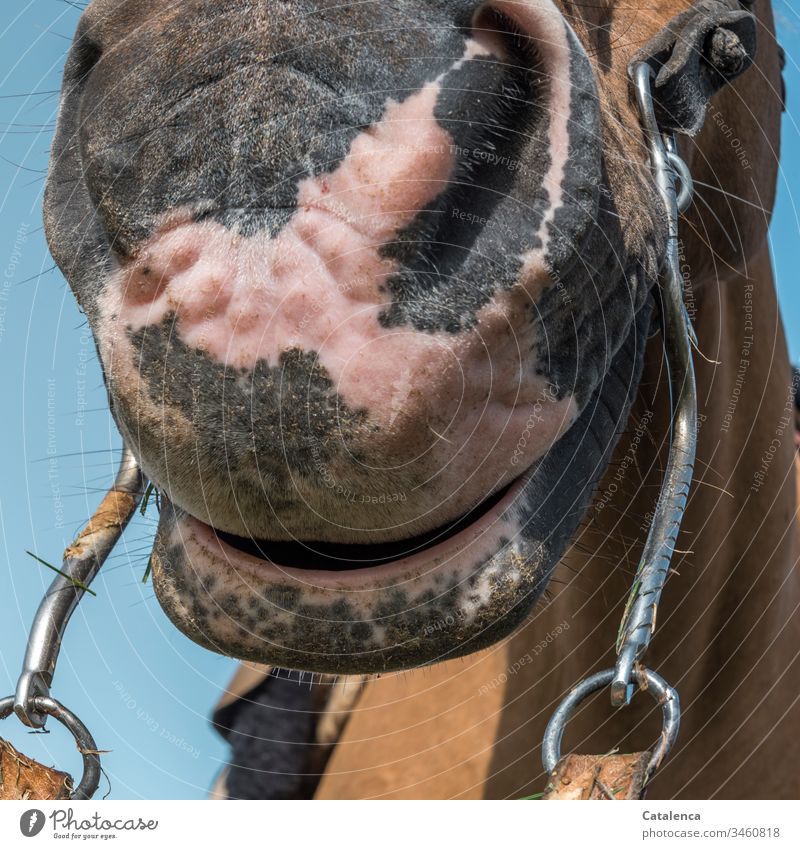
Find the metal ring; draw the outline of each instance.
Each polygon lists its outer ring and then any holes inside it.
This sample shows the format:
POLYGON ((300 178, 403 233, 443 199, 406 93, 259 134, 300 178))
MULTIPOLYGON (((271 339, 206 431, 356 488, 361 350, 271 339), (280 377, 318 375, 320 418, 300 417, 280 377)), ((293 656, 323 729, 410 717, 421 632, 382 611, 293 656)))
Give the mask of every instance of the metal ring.
MULTIPOLYGON (((83 800, 91 799, 98 787, 101 774, 100 759, 94 739, 86 727, 78 717, 56 700, 50 697, 37 696, 33 698, 33 706, 37 711, 51 716, 67 728, 71 733, 83 758, 83 775, 80 782, 70 795, 70 799, 83 800)), ((15 696, 8 696, 0 701, 0 720, 7 718, 14 710, 15 696)))
POLYGON ((691 205, 694 193, 694 185, 690 170, 685 162, 678 154, 673 151, 668 150, 666 156, 680 183, 680 190, 677 194, 676 199, 677 206, 679 213, 684 213, 691 205))
MULTIPOLYGON (((593 693, 609 685, 614 678, 615 668, 609 668, 586 678, 574 687, 561 703, 553 714, 546 728, 542 744, 542 762, 548 774, 552 773, 561 757, 561 744, 566 724, 577 706, 593 693)), ((641 669, 641 675, 646 681, 646 689, 662 707, 662 732, 659 740, 653 749, 651 758, 648 764, 645 781, 649 780, 670 750, 677 736, 680 722, 680 706, 678 693, 657 674, 647 669, 641 669)))

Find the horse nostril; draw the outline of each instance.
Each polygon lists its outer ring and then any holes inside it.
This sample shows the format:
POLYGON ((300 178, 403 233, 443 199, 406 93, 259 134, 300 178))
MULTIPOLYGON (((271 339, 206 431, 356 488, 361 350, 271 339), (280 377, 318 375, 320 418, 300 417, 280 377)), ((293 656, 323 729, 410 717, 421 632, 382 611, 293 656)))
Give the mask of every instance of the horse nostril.
POLYGON ((541 71, 542 59, 535 33, 525 31, 520 24, 507 14, 505 10, 496 8, 489 3, 480 7, 474 15, 472 25, 472 34, 474 39, 505 63, 527 69, 527 80, 532 87, 541 83, 541 71))
POLYGON ((72 48, 66 72, 66 76, 76 85, 83 85, 102 57, 103 51, 99 44, 89 36, 85 34, 76 39, 72 48))
POLYGON ((496 56, 504 61, 508 59, 509 46, 505 37, 508 31, 507 20, 503 20, 497 11, 488 6, 482 6, 474 15, 472 25, 472 34, 474 38, 496 56))

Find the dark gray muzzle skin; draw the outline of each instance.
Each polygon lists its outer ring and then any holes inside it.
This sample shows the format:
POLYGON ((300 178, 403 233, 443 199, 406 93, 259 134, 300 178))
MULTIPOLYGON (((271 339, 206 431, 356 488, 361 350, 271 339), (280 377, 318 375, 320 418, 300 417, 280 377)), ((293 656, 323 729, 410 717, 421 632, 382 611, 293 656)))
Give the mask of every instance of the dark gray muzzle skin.
MULTIPOLYGON (((658 203, 626 151, 603 149, 619 137, 606 132, 590 60, 571 29, 564 27, 570 54, 566 160, 557 208, 546 184, 556 119, 549 107, 556 84, 548 72, 546 48, 491 9, 481 20, 498 32, 504 56, 468 54, 480 4, 450 0, 387 3, 281 2, 95 0, 84 15, 66 66, 59 119, 45 199, 45 225, 51 249, 87 316, 99 345, 114 419, 149 476, 168 496, 155 545, 156 592, 174 622, 201 645, 237 657, 321 671, 358 672, 407 667, 477 650, 509 633, 529 613, 582 516, 622 429, 638 385, 662 240, 658 203), (235 369, 184 341, 179 311, 145 327, 120 326, 111 291, 173 221, 229 232, 241 245, 280 238, 302 210, 302 188, 342 169, 358 140, 382 124, 389 103, 407 104, 432 82, 439 86, 432 117, 457 152, 447 182, 388 239, 374 249, 391 270, 377 288, 379 333, 406 332, 421 342, 439 338, 454 346, 480 328, 486 310, 518 292, 526 273, 523 257, 540 250, 549 281, 533 293, 513 332, 532 340, 515 369, 554 388, 558 400, 574 399, 575 422, 540 458, 514 509, 524 517, 518 537, 505 542, 490 559, 497 574, 513 561, 523 577, 510 588, 500 578, 482 610, 467 622, 445 630, 434 625, 468 600, 469 583, 447 582, 434 594, 407 586, 366 610, 274 585, 255 588, 252 599, 202 584, 172 532, 182 512, 238 537, 372 543, 431 530, 455 518, 440 502, 438 467, 408 462, 404 450, 430 422, 427 406, 395 435, 375 409, 348 401, 318 348, 298 346, 235 369), (351 491, 407 492, 417 495, 391 507, 398 527, 387 528, 384 514, 331 503, 325 475, 333 467, 351 491), (637 226, 628 227, 615 202, 619 185, 634 185, 643 202, 637 226), (114 331, 129 347, 137 381, 119 367, 120 349, 102 341, 114 331)), ((498 470, 496 490, 524 470, 498 470)), ((417 395, 436 395, 427 385, 418 385, 417 395)), ((475 504, 490 491, 468 493, 475 504)))

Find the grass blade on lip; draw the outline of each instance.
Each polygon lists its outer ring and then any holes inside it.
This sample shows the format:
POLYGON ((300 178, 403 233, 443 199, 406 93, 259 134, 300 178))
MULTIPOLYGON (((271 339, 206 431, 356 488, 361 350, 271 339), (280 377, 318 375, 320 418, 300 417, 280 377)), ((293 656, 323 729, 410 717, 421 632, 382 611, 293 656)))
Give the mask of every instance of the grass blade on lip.
POLYGON ((69 581, 75 586, 87 592, 96 597, 97 593, 84 583, 73 578, 65 572, 49 563, 28 550, 25 553, 41 564, 45 566, 63 577, 69 581))

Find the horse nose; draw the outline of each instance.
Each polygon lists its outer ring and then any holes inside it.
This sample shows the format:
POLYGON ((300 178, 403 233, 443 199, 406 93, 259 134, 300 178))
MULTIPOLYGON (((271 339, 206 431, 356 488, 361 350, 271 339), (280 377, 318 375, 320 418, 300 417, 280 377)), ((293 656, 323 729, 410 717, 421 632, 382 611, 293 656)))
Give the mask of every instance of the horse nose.
MULTIPOLYGON (((458 4, 458 28, 420 25, 417 39, 425 47, 412 48, 409 34, 397 35, 385 49, 400 53, 397 67, 388 68, 366 49, 370 34, 362 33, 363 48, 343 61, 327 54, 327 46, 301 47, 294 36, 285 44, 277 44, 280 27, 263 25, 246 49, 223 43, 205 63, 178 59, 170 70, 161 58, 169 47, 161 35, 151 34, 158 50, 146 52, 122 92, 113 77, 114 53, 99 64, 84 86, 80 139, 86 182, 98 217, 117 256, 128 259, 162 227, 166 216, 191 209, 197 218, 211 218, 244 235, 280 232, 296 209, 300 182, 337 169, 362 134, 386 121, 388 104, 402 104, 442 80, 437 103, 422 102, 448 136, 426 141, 436 150, 456 149, 465 168, 478 171, 487 164, 474 150, 492 147, 499 111, 505 119, 504 98, 525 91, 512 69, 532 63, 517 55, 520 30, 533 39, 549 40, 547 25, 530 21, 529 5, 496 0, 484 5, 458 4)), ((404 146, 415 148, 418 123, 405 111, 404 146)), ((341 12, 342 19, 329 24, 336 33, 348 31, 348 13, 341 12)))
MULTIPOLYGON (((247 86, 234 82, 199 80, 187 84, 193 91, 173 95, 174 85, 153 85, 147 110, 132 102, 124 119, 118 122, 101 106, 86 116, 81 133, 86 184, 111 248, 123 259, 133 258, 168 219, 185 218, 187 211, 197 220, 212 218, 246 235, 262 231, 274 234, 285 225, 296 202, 296 185, 313 160, 336 162, 344 152, 338 128, 359 123, 359 118, 345 105, 334 107, 335 96, 326 86, 309 75, 290 68, 261 70, 258 80, 247 86)), ((83 97, 92 99, 91 87, 83 97)))

